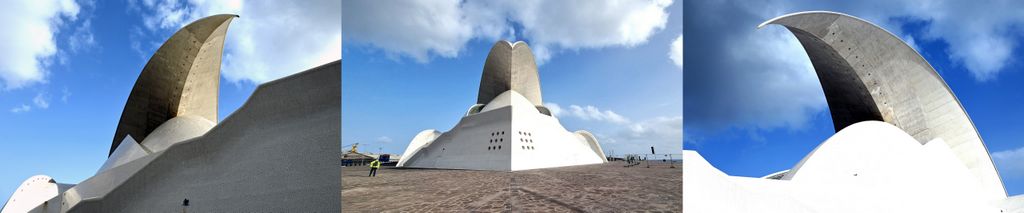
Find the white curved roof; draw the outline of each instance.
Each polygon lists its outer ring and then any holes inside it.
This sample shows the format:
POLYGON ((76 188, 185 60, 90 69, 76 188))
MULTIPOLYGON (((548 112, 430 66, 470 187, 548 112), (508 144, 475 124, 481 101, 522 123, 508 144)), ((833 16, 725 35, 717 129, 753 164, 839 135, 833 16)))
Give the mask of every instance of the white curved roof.
POLYGON ((684 204, 691 212, 1001 212, 997 205, 1013 206, 1005 198, 993 197, 973 175, 969 169, 959 161, 951 147, 940 138, 922 144, 903 130, 888 123, 877 121, 862 121, 844 128, 817 147, 780 180, 730 176, 713 167, 703 158, 691 151, 684 151, 684 194, 689 195, 684 204))
POLYGON ((149 154, 139 143, 134 140, 129 134, 118 146, 114 151, 107 159, 97 172, 97 174, 101 173, 111 168, 119 166, 145 156, 149 154))
POLYGON ((536 109, 532 103, 525 97, 521 94, 513 90, 509 90, 504 92, 497 96, 484 106, 480 113, 508 106, 515 106, 516 110, 519 110, 521 108, 527 108, 531 110, 536 111, 536 109))
MULTIPOLYGON (((52 177, 44 175, 35 175, 25 180, 11 196, 2 209, 2 213, 28 212, 59 194, 59 187, 52 177)), ((60 204, 52 204, 56 206, 60 204)))
POLYGON ((162 124, 149 134, 149 135, 141 144, 152 152, 159 152, 164 150, 176 143, 203 135, 216 125, 211 121, 199 116, 187 115, 173 118, 162 124))

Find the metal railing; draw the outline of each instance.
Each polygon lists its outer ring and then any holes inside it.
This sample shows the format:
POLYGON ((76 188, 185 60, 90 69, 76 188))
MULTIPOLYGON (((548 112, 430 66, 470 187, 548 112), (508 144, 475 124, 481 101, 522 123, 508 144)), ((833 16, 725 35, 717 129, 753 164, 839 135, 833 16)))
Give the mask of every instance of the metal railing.
POLYGON ((681 168, 682 162, 682 154, 625 154, 627 155, 615 156, 609 156, 609 161, 621 161, 626 163, 625 167, 635 167, 658 168, 681 168))

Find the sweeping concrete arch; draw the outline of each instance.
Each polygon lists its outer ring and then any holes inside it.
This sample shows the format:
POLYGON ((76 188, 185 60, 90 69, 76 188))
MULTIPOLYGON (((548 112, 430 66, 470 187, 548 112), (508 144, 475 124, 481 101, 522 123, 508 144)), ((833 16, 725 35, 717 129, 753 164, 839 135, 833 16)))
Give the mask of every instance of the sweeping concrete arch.
POLYGON ((161 124, 177 116, 194 115, 216 123, 221 59, 226 32, 230 21, 238 15, 222 14, 200 19, 184 27, 169 38, 153 55, 144 67, 129 96, 114 135, 109 154, 113 153, 126 136, 130 135, 137 141, 142 141, 161 124))
POLYGON ((784 26, 795 35, 806 51, 821 83, 837 132, 855 123, 868 120, 879 120, 895 125, 923 144, 934 139, 941 139, 947 142, 962 163, 969 168, 987 194, 993 197, 1007 197, 1002 182, 994 166, 988 151, 972 122, 958 100, 945 82, 928 62, 915 50, 893 34, 867 21, 841 13, 816 11, 784 15, 762 23, 759 28, 769 24, 776 24, 784 26))
POLYGON ((486 104, 502 93, 509 90, 514 90, 520 94, 536 106, 540 106, 543 104, 541 96, 538 69, 531 49, 525 42, 519 41, 512 43, 505 41, 498 41, 492 47, 486 59, 479 89, 477 104, 486 104))

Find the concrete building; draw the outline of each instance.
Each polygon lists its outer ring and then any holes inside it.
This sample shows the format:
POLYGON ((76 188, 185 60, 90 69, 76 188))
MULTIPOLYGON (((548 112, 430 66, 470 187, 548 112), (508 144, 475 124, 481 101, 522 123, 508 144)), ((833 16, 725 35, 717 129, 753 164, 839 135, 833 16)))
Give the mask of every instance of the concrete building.
POLYGON ((574 132, 568 132, 542 103, 539 78, 536 64, 530 48, 525 42, 512 43, 505 41, 500 41, 494 44, 486 60, 481 80, 477 103, 469 107, 464 116, 450 131, 443 133, 432 129, 422 131, 413 138, 397 166, 402 167, 458 169, 509 171, 602 163, 606 161, 605 156, 595 137, 588 132, 581 130, 574 132))
POLYGON ((378 156, 367 154, 362 153, 357 150, 358 143, 352 145, 350 150, 342 153, 341 158, 342 166, 362 166, 367 165, 374 160, 379 158, 378 156))
POLYGON ((132 90, 115 133, 108 159, 93 176, 75 185, 57 183, 53 178, 41 175, 29 178, 6 203, 2 212, 244 212, 340 211, 340 180, 338 156, 340 148, 340 82, 341 62, 337 61, 260 85, 242 106, 218 124, 216 115, 221 57, 227 25, 236 15, 217 15, 197 20, 178 31, 161 46, 146 65, 132 90))
POLYGON ((710 165, 697 152, 684 151, 684 187, 686 212, 1023 212, 1022 197, 1008 198, 987 150, 972 122, 956 97, 932 66, 911 47, 894 35, 876 25, 855 17, 833 12, 801 12, 777 17, 760 25, 776 24, 784 26, 796 36, 808 54, 823 89, 837 133, 819 146, 791 169, 759 178, 729 176, 710 165))

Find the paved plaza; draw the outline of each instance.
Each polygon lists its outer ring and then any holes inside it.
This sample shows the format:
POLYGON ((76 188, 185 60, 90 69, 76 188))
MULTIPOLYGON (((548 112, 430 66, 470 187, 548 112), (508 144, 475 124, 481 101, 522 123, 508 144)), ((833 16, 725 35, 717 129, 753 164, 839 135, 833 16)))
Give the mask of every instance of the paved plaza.
POLYGON ((668 164, 654 164, 648 169, 645 164, 626 168, 623 161, 601 164, 530 170, 513 172, 427 169, 401 169, 390 167, 381 168, 376 177, 367 177, 369 171, 368 167, 342 167, 342 207, 344 212, 365 212, 456 211, 467 211, 560 212, 598 212, 647 211, 682 212, 682 173, 680 165, 670 168, 668 164))

